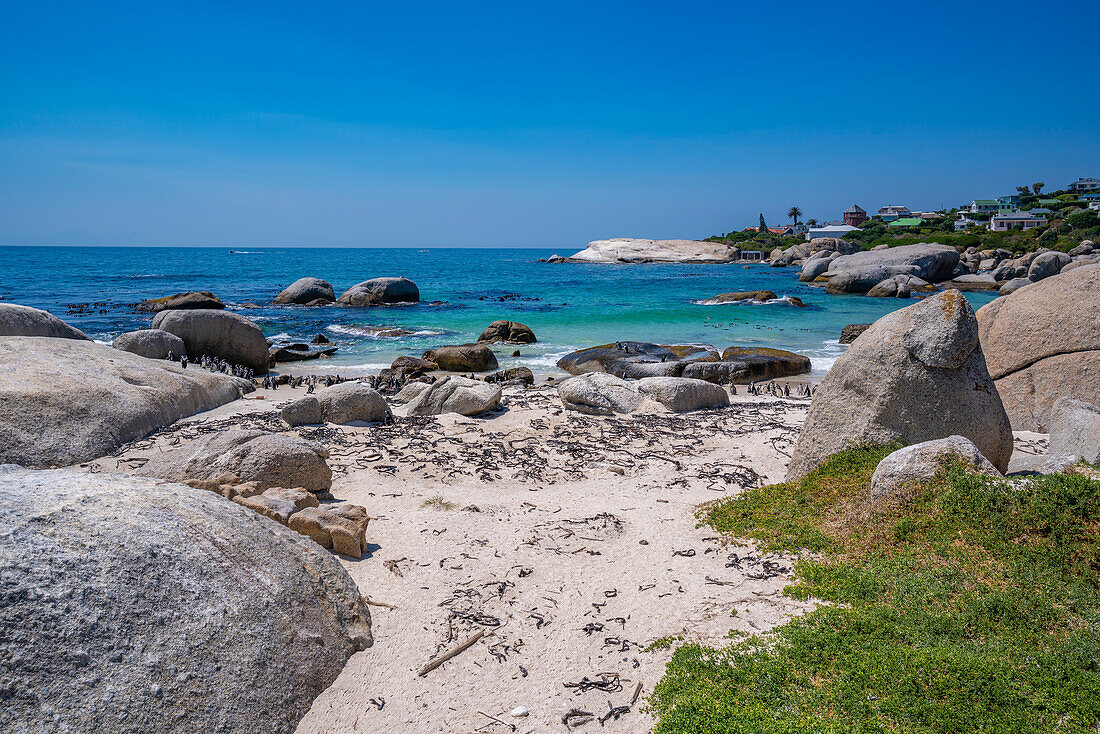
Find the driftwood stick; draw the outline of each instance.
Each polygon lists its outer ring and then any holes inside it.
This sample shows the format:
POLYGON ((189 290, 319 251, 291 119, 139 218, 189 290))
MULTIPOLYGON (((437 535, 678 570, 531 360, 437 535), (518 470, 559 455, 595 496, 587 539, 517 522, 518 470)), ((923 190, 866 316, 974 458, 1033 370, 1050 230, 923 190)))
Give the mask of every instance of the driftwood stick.
POLYGON ((639 697, 643 687, 642 681, 639 681, 636 687, 631 700, 631 705, 635 704, 639 697))
POLYGON ((425 665, 418 673, 418 676, 422 677, 462 652, 477 642, 485 634, 485 630, 479 630, 468 639, 457 647, 425 665))
POLYGON ((393 610, 399 609, 394 605, 388 603, 377 601, 372 599, 368 596, 364 595, 363 597, 364 601, 367 605, 381 607, 393 610))

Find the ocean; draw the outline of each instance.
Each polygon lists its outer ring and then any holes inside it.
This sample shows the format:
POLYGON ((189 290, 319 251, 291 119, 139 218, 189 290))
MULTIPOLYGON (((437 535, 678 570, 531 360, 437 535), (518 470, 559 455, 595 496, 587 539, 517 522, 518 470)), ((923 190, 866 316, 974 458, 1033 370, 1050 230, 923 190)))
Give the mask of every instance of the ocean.
MULTIPOLYGON (((495 347, 501 367, 527 366, 537 373, 554 372, 556 359, 574 349, 620 340, 709 344, 721 349, 733 345, 784 348, 809 356, 815 373, 822 376, 844 349, 837 341, 843 325, 870 322, 913 301, 852 296, 833 296, 797 281, 798 268, 774 268, 761 264, 690 265, 676 264, 546 264, 537 259, 582 249, 509 249, 78 247, 8 247, 0 247, 0 300, 46 309, 104 343, 125 331, 149 327, 152 316, 132 310, 135 302, 191 290, 208 290, 218 295, 229 308, 255 321, 270 338, 308 341, 321 332, 340 348, 333 359, 300 364, 296 367, 353 374, 381 370, 399 355, 415 355, 440 345, 472 342, 491 321, 505 319, 525 323, 534 330, 539 343, 518 347, 522 356, 512 358, 513 345, 495 347), (405 276, 417 283, 424 303, 373 308, 275 306, 270 302, 285 286, 306 275, 332 282, 337 295, 356 283, 378 276, 405 276), (700 302, 722 292, 770 289, 781 297, 797 296, 809 307, 798 308, 786 302, 704 305, 700 302)), ((967 293, 975 308, 993 299, 994 293, 967 293)))

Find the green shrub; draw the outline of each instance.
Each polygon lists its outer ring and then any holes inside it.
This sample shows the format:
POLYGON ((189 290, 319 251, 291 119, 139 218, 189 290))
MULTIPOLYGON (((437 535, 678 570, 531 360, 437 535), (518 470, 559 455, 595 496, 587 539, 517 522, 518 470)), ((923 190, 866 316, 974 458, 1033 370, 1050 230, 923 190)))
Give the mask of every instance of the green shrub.
POLYGON ((859 497, 885 449, 857 449, 840 454, 802 481, 755 489, 705 508, 701 519, 733 537, 753 538, 762 549, 811 550, 795 566, 796 579, 787 594, 829 602, 765 635, 749 638, 716 650, 688 643, 677 650, 649 702, 658 717, 657 732, 687 734, 830 732, 1096 732, 1100 708, 1100 483, 1079 475, 1051 475, 1015 485, 946 465, 934 481, 915 491, 906 506, 869 515, 857 511, 859 497))

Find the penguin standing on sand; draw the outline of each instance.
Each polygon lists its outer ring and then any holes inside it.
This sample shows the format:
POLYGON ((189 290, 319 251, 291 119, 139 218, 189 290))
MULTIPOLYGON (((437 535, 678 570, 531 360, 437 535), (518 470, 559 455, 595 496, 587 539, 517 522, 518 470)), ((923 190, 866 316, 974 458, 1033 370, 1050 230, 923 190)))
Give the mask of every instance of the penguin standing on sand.
POLYGON ((186 370, 188 363, 187 357, 188 356, 184 355, 181 358, 180 363, 182 368, 186 370))

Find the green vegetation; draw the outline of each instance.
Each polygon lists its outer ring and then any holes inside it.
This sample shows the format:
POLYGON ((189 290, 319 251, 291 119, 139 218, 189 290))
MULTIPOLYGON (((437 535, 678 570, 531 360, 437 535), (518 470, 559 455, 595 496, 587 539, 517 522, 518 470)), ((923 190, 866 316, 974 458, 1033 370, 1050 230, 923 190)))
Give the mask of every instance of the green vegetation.
MULTIPOLYGON (((1024 231, 1017 229, 1006 232, 991 232, 983 226, 990 218, 989 214, 967 213, 968 218, 984 223, 967 231, 957 232, 954 225, 961 212, 956 209, 947 210, 944 217, 927 219, 918 227, 889 227, 889 223, 872 218, 843 237, 868 249, 880 245, 896 246, 925 242, 932 242, 965 248, 973 246, 979 249, 1004 249, 1020 254, 1043 248, 1067 252, 1085 240, 1100 241, 1100 217, 1075 195, 1057 191, 1039 196, 1045 183, 1037 182, 1027 186, 1016 186, 1020 196, 1019 210, 1025 211, 1035 208, 1051 209, 1048 225, 1024 231)), ((785 248, 805 242, 803 237, 780 237, 768 231, 761 213, 759 227, 712 236, 707 240, 723 242, 743 249, 768 252, 777 247, 785 248)), ((797 207, 791 207, 786 215, 797 223, 803 212, 797 207)), ((815 218, 806 221, 811 227, 819 224, 815 218)))
POLYGON ((830 602, 766 635, 742 640, 718 651, 689 643, 678 648, 651 699, 661 733, 876 732, 1096 732, 1100 712, 1100 483, 1080 475, 1052 475, 1013 485, 947 465, 929 485, 915 488, 905 504, 868 515, 856 503, 878 461, 889 451, 885 448, 847 450, 800 482, 767 486, 706 507, 701 519, 733 537, 754 539, 761 550, 803 551, 804 557, 795 565, 796 583, 785 591, 796 598, 814 597, 830 602))

